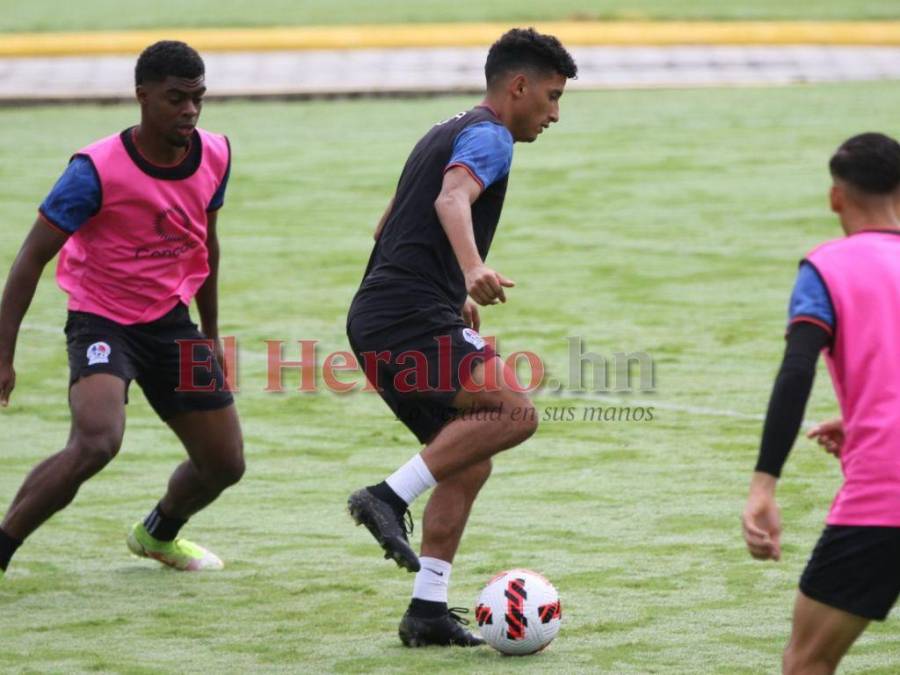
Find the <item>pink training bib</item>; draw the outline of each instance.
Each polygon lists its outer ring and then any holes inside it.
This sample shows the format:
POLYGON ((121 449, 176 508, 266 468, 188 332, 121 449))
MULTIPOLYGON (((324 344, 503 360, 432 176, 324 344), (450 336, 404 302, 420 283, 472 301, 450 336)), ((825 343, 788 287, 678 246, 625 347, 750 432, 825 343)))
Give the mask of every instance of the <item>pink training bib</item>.
POLYGON ((207 208, 229 168, 230 151, 227 138, 198 129, 192 138, 192 145, 185 160, 176 167, 164 168, 150 164, 124 134, 117 134, 93 143, 78 153, 90 158, 98 175, 102 193, 101 209, 69 238, 58 256, 57 279, 60 287, 69 294, 69 309, 97 314, 122 324, 147 323, 159 318, 179 303, 189 304, 209 274, 207 241, 207 208))
POLYGON ((807 258, 819 272, 830 294, 836 318, 834 346, 826 358, 844 421, 845 440, 840 459, 845 480, 834 500, 826 522, 831 525, 900 526, 900 233, 868 231, 826 243, 813 250, 807 258))

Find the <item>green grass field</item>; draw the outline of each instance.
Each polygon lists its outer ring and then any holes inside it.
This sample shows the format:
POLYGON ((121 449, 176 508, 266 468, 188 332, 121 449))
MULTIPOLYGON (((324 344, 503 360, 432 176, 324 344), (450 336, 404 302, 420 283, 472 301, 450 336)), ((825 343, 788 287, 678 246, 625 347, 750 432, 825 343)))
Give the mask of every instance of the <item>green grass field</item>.
MULTIPOLYGON (((245 425, 248 465, 246 479, 188 525, 186 533, 220 553, 229 566, 219 574, 181 575, 128 556, 123 537, 131 523, 152 507, 182 452, 133 386, 126 440, 120 457, 21 549, 0 586, 0 670, 7 672, 453 672, 760 673, 777 671, 797 580, 840 479, 837 463, 804 440, 798 443, 783 480, 784 558, 779 564, 757 564, 744 551, 738 523, 772 377, 780 358, 787 300, 798 258, 816 242, 839 234, 825 203, 828 155, 847 135, 872 128, 896 134, 900 85, 881 83, 768 89, 572 93, 563 98, 562 121, 534 145, 517 147, 510 192, 489 263, 518 282, 507 305, 483 312, 483 333, 500 335, 503 352, 529 348, 544 356, 552 375, 566 377, 566 336, 580 336, 594 353, 647 350, 656 361, 657 392, 633 397, 656 406, 653 422, 562 422, 545 424, 526 445, 498 457, 456 562, 450 603, 471 607, 481 585, 495 572, 514 565, 540 570, 558 585, 563 601, 564 627, 551 650, 515 661, 486 649, 405 651, 394 632, 413 580, 383 560, 367 533, 353 527, 343 508, 347 492, 388 473, 416 449, 412 439, 375 395, 265 394, 265 339, 319 339, 321 353, 345 348, 344 315, 369 253, 370 235, 412 143, 434 122, 470 105, 469 99, 295 103, 209 103, 203 126, 229 133, 236 156, 226 208, 219 218, 223 247, 221 327, 241 340, 241 392, 238 403, 245 425)), ((48 271, 21 333, 17 363, 19 382, 10 408, 0 412, 0 509, 5 508, 29 467, 65 442, 67 430, 64 300, 48 271)), ((74 149, 136 121, 135 107, 0 109, 0 265, 5 273, 46 192, 74 149)), ((846 673, 896 673, 900 644, 895 619, 871 628, 844 663, 846 673)), ((808 416, 817 420, 837 409, 823 369, 808 416)), ((587 402, 543 396, 538 407, 584 406, 587 402)))
POLYGON ((747 2, 740 0, 559 0, 549 3, 532 0, 459 0, 455 2, 436 0, 370 2, 366 0, 258 0, 251 5, 235 0, 161 0, 150 5, 139 0, 83 0, 77 3, 62 4, 48 0, 36 0, 26 3, 19 0, 0 0, 0 32, 21 31, 131 29, 166 27, 297 25, 452 21, 481 21, 524 22, 542 20, 728 19, 734 20, 787 19, 847 19, 852 20, 899 19, 900 11, 895 0, 758 0, 747 2))

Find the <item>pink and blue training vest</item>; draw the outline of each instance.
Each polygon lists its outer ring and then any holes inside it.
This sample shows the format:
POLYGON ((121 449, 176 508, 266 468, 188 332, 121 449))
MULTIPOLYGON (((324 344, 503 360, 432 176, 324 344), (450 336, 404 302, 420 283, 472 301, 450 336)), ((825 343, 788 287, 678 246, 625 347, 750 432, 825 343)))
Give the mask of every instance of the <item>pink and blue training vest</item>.
POLYGON ((828 525, 883 526, 900 527, 900 232, 866 231, 818 246, 805 259, 817 269, 831 297, 835 318, 834 340, 831 350, 825 354, 844 422, 845 440, 840 459, 845 480, 834 500, 827 519, 828 525))
POLYGON ((96 314, 125 325, 151 322, 163 316, 179 303, 189 304, 208 276, 207 217, 219 189, 227 181, 230 165, 230 149, 226 137, 196 129, 184 161, 174 167, 159 167, 145 159, 134 144, 130 130, 100 140, 77 152, 76 158, 89 158, 99 184, 99 209, 74 231, 60 252, 57 270, 58 284, 69 296, 68 309, 96 314))

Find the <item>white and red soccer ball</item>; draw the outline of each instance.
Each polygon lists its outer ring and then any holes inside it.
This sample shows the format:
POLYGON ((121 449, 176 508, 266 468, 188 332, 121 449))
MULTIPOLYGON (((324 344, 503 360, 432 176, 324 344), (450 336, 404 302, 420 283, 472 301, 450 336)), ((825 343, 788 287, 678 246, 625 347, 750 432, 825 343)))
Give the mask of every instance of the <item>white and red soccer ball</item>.
POLYGON ((478 598, 475 615, 482 636, 488 644, 504 654, 515 655, 525 655, 535 653, 546 647, 555 637, 559 631, 561 622, 561 607, 558 593, 555 588, 546 578, 532 571, 523 569, 512 569, 499 574, 489 581, 478 598))

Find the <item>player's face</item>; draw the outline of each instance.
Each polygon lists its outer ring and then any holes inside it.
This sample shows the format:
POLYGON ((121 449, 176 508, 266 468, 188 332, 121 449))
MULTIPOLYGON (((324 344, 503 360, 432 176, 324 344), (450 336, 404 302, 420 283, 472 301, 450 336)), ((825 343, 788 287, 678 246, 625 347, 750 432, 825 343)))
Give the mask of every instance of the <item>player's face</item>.
POLYGON ((559 121, 559 100, 563 94, 567 79, 564 75, 554 73, 550 75, 540 74, 532 74, 522 75, 518 86, 516 99, 518 111, 516 128, 513 134, 515 140, 521 142, 532 142, 551 124, 559 121))
POLYGON ((171 145, 182 147, 187 145, 198 122, 206 89, 204 77, 190 79, 168 76, 164 81, 147 83, 137 87, 137 95, 142 107, 142 125, 151 129, 171 145))

